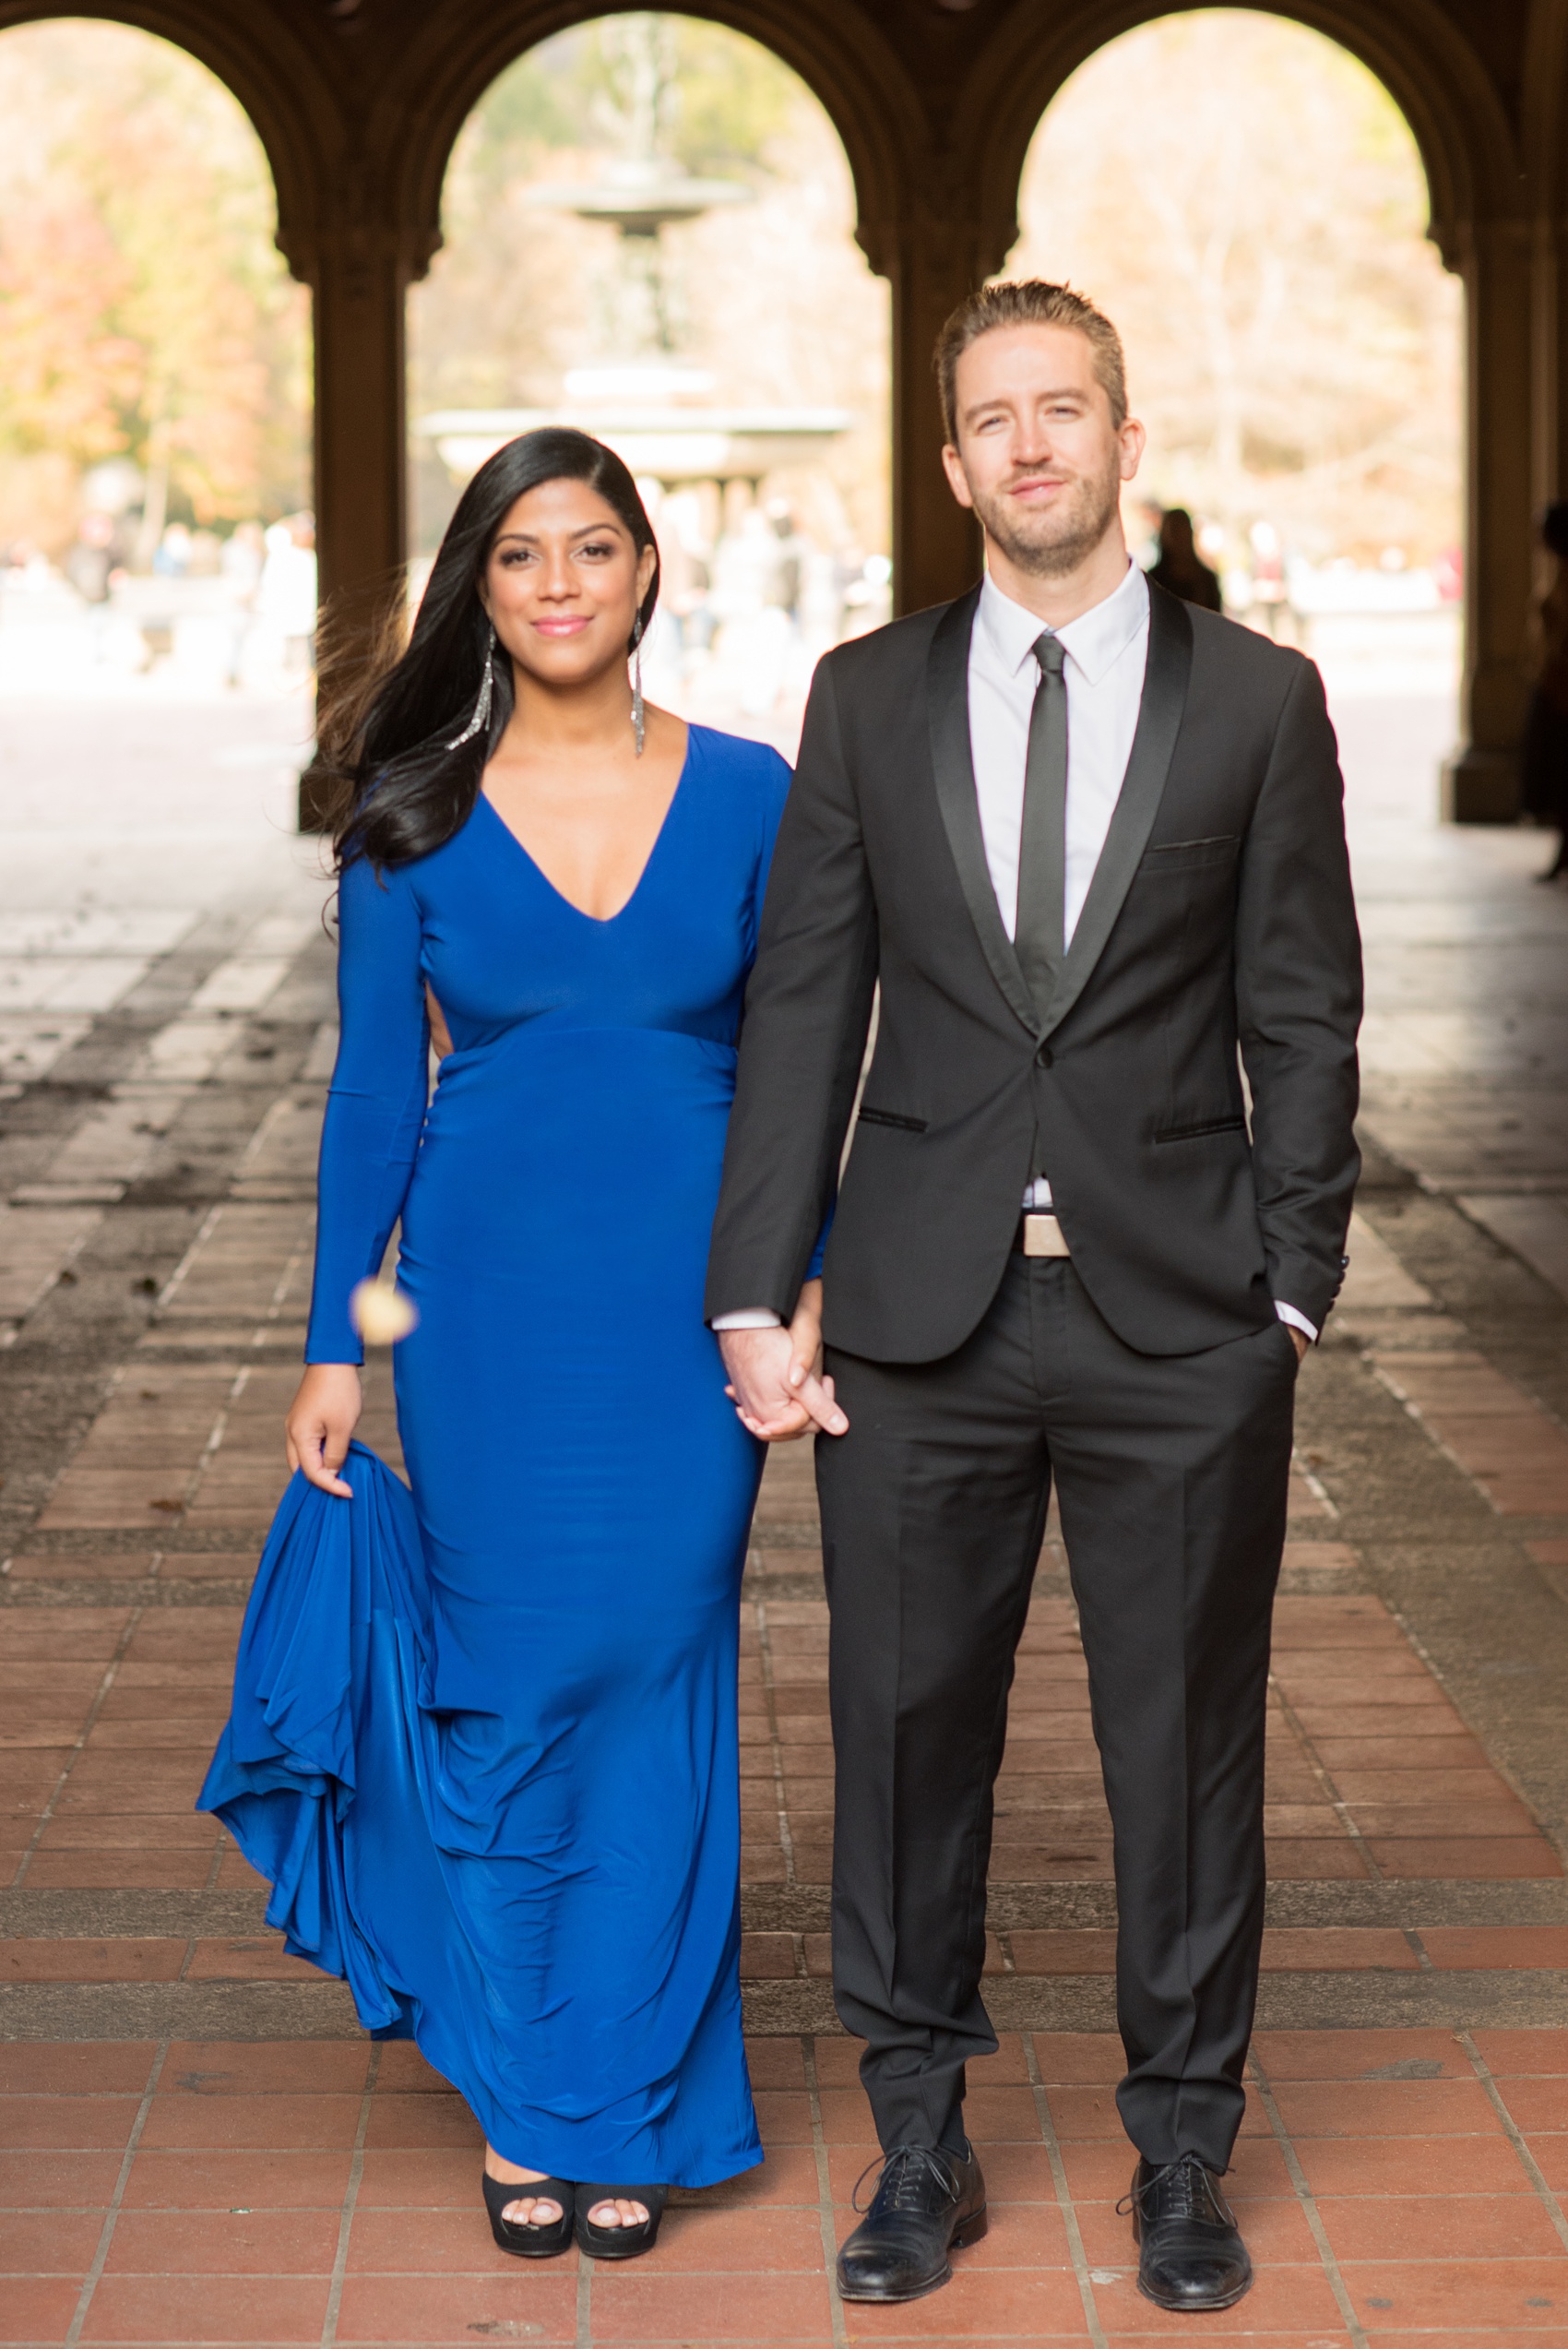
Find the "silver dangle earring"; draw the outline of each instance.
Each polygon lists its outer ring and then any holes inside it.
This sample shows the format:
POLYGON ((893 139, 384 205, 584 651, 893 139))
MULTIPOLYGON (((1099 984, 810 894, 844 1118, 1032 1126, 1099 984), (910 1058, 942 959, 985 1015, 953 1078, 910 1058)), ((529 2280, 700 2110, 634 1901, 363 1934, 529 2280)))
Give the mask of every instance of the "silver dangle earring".
POLYGON ((454 750, 467 744, 489 725, 494 682, 494 656, 497 640, 493 628, 485 660, 485 664, 473 715, 462 732, 444 745, 447 750, 454 750))
POLYGON ((646 716, 642 680, 641 646, 644 631, 640 614, 633 635, 633 652, 634 667, 632 724, 634 730, 636 757, 643 756, 646 732, 646 716))

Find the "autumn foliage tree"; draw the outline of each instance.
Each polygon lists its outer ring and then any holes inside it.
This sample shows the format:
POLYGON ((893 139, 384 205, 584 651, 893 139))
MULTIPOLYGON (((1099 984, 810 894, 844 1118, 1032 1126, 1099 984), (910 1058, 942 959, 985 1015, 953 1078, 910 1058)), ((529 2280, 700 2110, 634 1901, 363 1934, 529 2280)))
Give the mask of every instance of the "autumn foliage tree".
POLYGON ((308 437, 306 295, 291 282, 273 244, 274 200, 264 154, 236 102, 204 69, 171 45, 120 27, 75 23, 18 28, 0 34, 0 541, 24 538, 55 550, 75 532, 83 471, 108 456, 128 457, 146 476, 146 538, 153 543, 167 513, 208 524, 286 510, 304 502, 308 437))

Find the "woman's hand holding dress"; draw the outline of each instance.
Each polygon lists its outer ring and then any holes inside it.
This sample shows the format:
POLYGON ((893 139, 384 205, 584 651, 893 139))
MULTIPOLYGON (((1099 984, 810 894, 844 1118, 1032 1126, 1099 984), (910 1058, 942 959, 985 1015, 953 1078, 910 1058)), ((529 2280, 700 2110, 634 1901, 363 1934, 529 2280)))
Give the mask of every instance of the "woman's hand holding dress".
POLYGON ((351 1497, 351 1489, 339 1474, 363 1405, 359 1370, 348 1364, 319 1364, 308 1366, 285 1421, 286 1450, 289 1468, 300 1470, 313 1485, 339 1497, 351 1497))

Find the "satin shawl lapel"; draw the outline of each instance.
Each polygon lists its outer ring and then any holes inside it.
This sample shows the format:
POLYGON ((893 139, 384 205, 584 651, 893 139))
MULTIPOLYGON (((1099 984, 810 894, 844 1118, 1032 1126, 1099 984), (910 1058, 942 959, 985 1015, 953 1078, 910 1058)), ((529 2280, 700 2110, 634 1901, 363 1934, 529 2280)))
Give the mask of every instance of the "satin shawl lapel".
POLYGON ((937 795, 950 847, 968 907, 987 961, 1005 999, 1032 1035, 1039 1031, 1039 1016, 999 912, 985 853, 971 755, 968 684, 970 639, 980 595, 978 587, 950 605, 934 631, 927 661, 927 691, 931 747, 937 795))
POLYGON ((1083 909, 1049 1002, 1041 1035, 1049 1035, 1065 1017, 1082 993, 1106 945, 1146 848, 1161 799, 1184 709, 1192 663, 1193 630, 1186 606, 1179 598, 1151 583, 1148 653, 1138 722, 1122 789, 1083 909))

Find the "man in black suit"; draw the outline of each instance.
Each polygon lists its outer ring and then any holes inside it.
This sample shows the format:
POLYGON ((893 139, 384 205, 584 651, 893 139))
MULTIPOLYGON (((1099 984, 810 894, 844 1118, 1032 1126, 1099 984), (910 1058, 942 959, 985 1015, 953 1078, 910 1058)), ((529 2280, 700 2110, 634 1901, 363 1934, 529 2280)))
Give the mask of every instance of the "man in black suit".
POLYGON ((1064 287, 992 286, 960 306, 938 343, 951 489, 984 527, 987 577, 971 593, 836 649, 819 666, 775 859, 748 1001, 707 1298, 742 1419, 770 1438, 816 1425, 837 1777, 833 1906, 835 1985, 887 2158, 870 2212, 838 2259, 847 2297, 903 2300, 946 2280, 949 2251, 985 2230, 984 2186, 963 2128, 965 2060, 996 2045, 980 1995, 992 1799, 1014 1663, 1055 1477, 1115 1838, 1122 2117, 1139 2155, 1132 2194, 1142 2290, 1168 2308, 1229 2307, 1252 2280, 1246 2250, 1219 2188, 1240 2122, 1264 1912, 1263 1756, 1270 1616, 1284 1534, 1295 1371, 1336 1294, 1358 1158, 1352 1137, 1360 978, 1335 742, 1317 671, 1297 653, 1150 587, 1126 555, 1119 503, 1145 441, 1126 410, 1121 347, 1109 320, 1064 287), (814 1374, 816 1295, 802 1280, 834 1196, 879 982, 879 1024, 824 1268, 826 1377, 814 1374))

